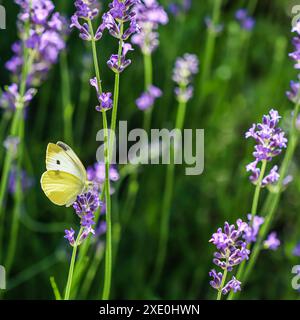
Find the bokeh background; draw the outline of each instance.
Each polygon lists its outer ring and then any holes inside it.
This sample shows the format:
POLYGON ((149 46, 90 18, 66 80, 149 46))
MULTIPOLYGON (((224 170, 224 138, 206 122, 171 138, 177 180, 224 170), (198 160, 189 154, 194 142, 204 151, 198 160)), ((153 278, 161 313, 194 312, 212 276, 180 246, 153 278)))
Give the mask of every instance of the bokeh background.
MULTIPOLYGON (((296 80, 297 74, 287 54, 292 51, 291 38, 291 9, 298 1, 271 0, 223 1, 218 23, 223 24, 223 30, 214 37, 213 45, 208 44, 209 31, 204 19, 212 16, 217 0, 204 1, 194 0, 190 10, 171 13, 169 5, 177 1, 159 0, 168 11, 170 22, 160 28, 160 45, 153 57, 154 83, 163 90, 163 96, 155 105, 152 128, 173 128, 177 108, 172 77, 172 71, 176 57, 188 52, 196 54, 200 60, 200 73, 194 80, 195 96, 188 104, 185 128, 205 128, 205 170, 201 176, 185 176, 184 167, 176 166, 171 218, 171 229, 166 264, 156 290, 151 289, 151 281, 157 249, 166 166, 139 166, 139 187, 135 204, 128 202, 129 176, 124 176, 114 184, 115 192, 112 199, 114 262, 112 297, 124 299, 166 298, 171 299, 214 299, 215 292, 209 285, 208 271, 212 268, 213 247, 208 241, 212 233, 227 220, 232 223, 239 218, 244 219, 250 208, 254 190, 244 166, 251 161, 253 143, 244 139, 244 132, 273 107, 279 110, 284 119, 281 124, 284 128, 294 105, 285 96, 290 80, 296 80), (235 10, 246 7, 257 22, 252 31, 243 30, 235 19, 235 10)), ((4 297, 10 299, 54 299, 49 277, 54 276, 60 290, 64 288, 68 271, 71 249, 63 237, 65 228, 77 228, 78 220, 73 210, 52 205, 40 189, 39 179, 45 168, 45 152, 47 143, 62 140, 72 146, 86 166, 94 164, 97 145, 95 137, 102 124, 101 117, 93 110, 96 104, 95 95, 89 85, 89 78, 94 76, 89 44, 81 42, 76 31, 72 32, 68 40, 67 50, 61 56, 60 61, 52 70, 28 109, 26 127, 25 169, 33 184, 25 193, 24 202, 18 218, 20 222, 15 260, 4 297)), ((262 252, 241 298, 258 299, 298 299, 300 294, 291 288, 291 268, 300 261, 292 255, 293 248, 300 240, 300 183, 298 166, 299 150, 297 150, 290 172, 295 178, 283 195, 272 228, 277 231, 282 244, 278 250, 262 252)), ((119 120, 127 120, 130 128, 142 127, 143 115, 134 103, 143 90, 143 59, 138 47, 132 55, 132 64, 121 77, 119 120)), ((91 255, 98 258, 87 261, 88 267, 84 272, 89 281, 85 280, 80 285, 74 298, 85 299, 100 299, 104 276, 103 249, 105 238, 94 240, 91 255)), ((17 38, 16 19, 19 7, 10 0, 0 1, 7 9, 7 30, 1 32, 1 88, 10 83, 9 74, 3 65, 11 56, 11 45, 17 38)), ((107 89, 113 91, 113 73, 105 66, 110 54, 116 51, 116 42, 106 35, 98 44, 102 75, 107 89)), ((57 10, 70 17, 73 12, 73 1, 54 1, 57 10)), ((5 240, 8 240, 14 199, 10 196, 7 203, 5 240)), ((0 134, 2 154, 4 150, 2 143, 7 134, 7 121, 0 110, 0 134)), ((261 207, 268 191, 264 189, 260 203, 261 207)), ((108 1, 101 1, 106 9, 108 1)), ((121 176, 125 168, 120 167, 121 176)), ((281 162, 282 155, 276 161, 281 162)))

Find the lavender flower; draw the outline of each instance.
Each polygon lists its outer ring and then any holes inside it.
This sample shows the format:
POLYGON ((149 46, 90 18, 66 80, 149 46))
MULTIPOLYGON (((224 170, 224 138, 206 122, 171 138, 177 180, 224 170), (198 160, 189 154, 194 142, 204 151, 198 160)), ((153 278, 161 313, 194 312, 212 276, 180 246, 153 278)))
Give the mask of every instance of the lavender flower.
MULTIPOLYGON (((98 162, 94 164, 94 165, 87 168, 87 176, 89 181, 93 182, 99 192, 103 189, 103 187, 105 180, 105 163, 103 162, 98 162)), ((109 172, 109 179, 111 182, 115 182, 119 180, 120 177, 116 167, 112 165, 111 166, 109 172)), ((113 194, 114 190, 112 187, 111 189, 110 189, 113 194)))
MULTIPOLYGON (((214 253, 214 257, 213 262, 223 270, 229 271, 232 271, 234 267, 238 265, 243 261, 249 259, 250 250, 247 249, 247 242, 243 239, 248 236, 249 230, 249 225, 240 219, 236 221, 237 227, 234 225, 229 225, 228 222, 225 222, 223 231, 220 227, 212 236, 209 242, 213 243, 216 247, 218 251, 214 253)), ((220 291, 225 295, 231 290, 235 292, 240 289, 240 282, 233 277, 223 288, 221 287, 223 275, 221 272, 217 273, 214 269, 208 274, 214 278, 210 283, 212 287, 220 291)))
POLYGON ((96 41, 101 39, 103 30, 101 25, 97 28, 95 35, 93 35, 92 31, 89 26, 88 22, 91 21, 98 15, 100 6, 99 2, 96 0, 76 0, 74 4, 76 9, 75 13, 71 18, 70 28, 75 28, 79 30, 79 37, 83 40, 87 41, 96 40, 96 41), (81 24, 81 19, 83 21, 81 24))
MULTIPOLYGON (((34 57, 27 81, 28 86, 33 85, 38 86, 47 75, 52 65, 57 62, 59 54, 65 47, 64 37, 67 32, 65 28, 66 23, 65 19, 58 13, 54 11, 54 6, 51 0, 47 0, 43 1, 39 0, 32 1, 28 0, 14 0, 21 7, 21 12, 19 15, 19 31, 27 49, 31 49, 31 55, 34 57), (25 30, 25 23, 29 25, 30 31, 29 29, 28 35, 25 30)), ((17 76, 21 76, 21 70, 24 64, 23 57, 23 46, 21 41, 17 41, 12 47, 14 55, 5 65, 7 69, 17 76)))
POLYGON ((87 19, 93 20, 98 14, 99 12, 99 4, 97 0, 76 0, 74 4, 76 8, 76 10, 75 15, 80 18, 88 20, 87 19))
POLYGON ((109 5, 110 10, 102 16, 103 21, 100 27, 102 33, 106 28, 112 36, 118 39, 126 40, 135 33, 140 31, 140 28, 137 22, 136 18, 136 14, 134 10, 133 11, 133 6, 139 3, 139 0, 124 0, 126 1, 118 0, 113 0, 109 5), (121 28, 121 24, 125 23, 129 23, 127 29, 121 28))
POLYGON ((14 83, 9 86, 6 87, 0 99, 0 107, 7 109, 14 110, 19 107, 22 106, 22 108, 26 108, 29 104, 35 95, 37 91, 37 90, 32 88, 27 90, 23 96, 22 97, 19 93, 19 88, 17 84, 14 83))
POLYGON ((17 154, 18 150, 18 146, 20 142, 20 138, 19 137, 9 136, 5 139, 3 145, 6 149, 6 150, 10 152, 13 156, 14 158, 17 154))
POLYGON ((250 16, 249 15, 247 10, 245 9, 240 9, 236 11, 235 16, 236 20, 240 23, 241 28, 242 28, 245 30, 250 31, 254 28, 255 24, 255 20, 250 16))
POLYGON ((186 13, 189 11, 190 11, 192 4, 192 0, 179 0, 180 3, 176 2, 171 3, 168 8, 171 14, 175 16, 177 16, 182 13, 186 13))
MULTIPOLYGON (((300 21, 298 21, 295 27, 292 28, 292 32, 296 32, 297 34, 292 40, 293 46, 294 44, 295 51, 289 54, 289 57, 296 61, 296 64, 293 66, 297 69, 300 69, 300 21)), ((295 87, 291 89, 293 90, 297 90, 298 93, 298 90, 297 86, 293 86, 295 87)))
POLYGON ((239 291, 241 291, 241 283, 242 282, 238 281, 233 275, 232 280, 231 280, 226 284, 222 290, 222 294, 225 295, 232 291, 235 293, 239 291))
MULTIPOLYGON (((256 184, 259 178, 260 174, 260 169, 256 167, 260 162, 265 161, 271 162, 273 158, 281 153, 283 148, 287 148, 287 139, 285 138, 285 134, 281 129, 277 127, 280 117, 277 111, 272 109, 269 113, 269 115, 263 115, 262 123, 254 124, 246 133, 246 138, 253 138, 256 142, 255 150, 253 154, 256 160, 249 164, 248 164, 246 168, 248 172, 251 172, 250 181, 256 184)), ((279 180, 278 167, 274 166, 268 175, 263 178, 262 183, 262 187, 275 183, 279 180)))
POLYGON ((293 250, 293 255, 297 257, 300 257, 300 243, 298 243, 293 250))
POLYGON ((70 245, 73 246, 75 244, 75 240, 74 235, 75 237, 75 232, 72 228, 69 230, 66 229, 65 231, 65 235, 64 238, 68 240, 70 245))
POLYGON ((248 243, 256 242, 257 236, 260 229, 260 227, 264 222, 264 218, 259 216, 254 216, 253 219, 251 214, 248 214, 247 216, 249 223, 247 227, 245 228, 243 237, 246 241, 248 243), (251 222, 252 221, 252 226, 250 226, 251 222))
MULTIPOLYGON (((93 227, 94 223, 95 225, 94 218, 94 213, 97 211, 101 204, 97 190, 91 190, 86 193, 79 195, 76 200, 73 204, 73 208, 80 219, 80 223, 82 228, 82 232, 79 239, 78 244, 79 245, 86 239, 89 234, 95 234, 93 227)), ((69 242, 72 247, 75 243, 74 238, 75 231, 73 229, 69 230, 65 230, 65 237, 69 242)))
POLYGON ((99 111, 99 112, 108 110, 112 108, 113 106, 112 95, 113 94, 109 92, 105 93, 100 93, 96 77, 92 78, 94 79, 90 79, 90 84, 96 89, 97 97, 100 105, 96 106, 96 110, 99 111))
POLYGON ((139 109, 142 110, 146 110, 150 108, 154 105, 156 99, 162 96, 162 91, 158 88, 152 85, 153 86, 150 86, 146 92, 142 93, 142 95, 136 100, 136 104, 139 109))
POLYGON ((17 179, 20 179, 21 189, 24 192, 29 189, 33 186, 33 180, 28 176, 27 172, 23 170, 19 173, 15 167, 13 167, 10 172, 8 186, 8 190, 10 194, 15 194, 17 186, 17 179))
POLYGON ((159 35, 157 31, 160 24, 164 25, 168 23, 168 16, 163 7, 158 4, 156 0, 143 0, 134 7, 135 13, 136 11, 137 22, 141 29, 141 32, 132 36, 132 43, 138 45, 144 54, 150 54, 158 47, 159 43, 159 35))
POLYGON ((90 191, 86 193, 78 196, 76 201, 74 202, 73 207, 75 211, 78 216, 83 217, 87 215, 88 214, 92 214, 97 210, 100 205, 100 201, 97 193, 95 192, 90 191))
POLYGON ((277 233, 276 232, 272 232, 267 238, 268 239, 264 241, 264 247, 265 249, 269 249, 275 251, 277 250, 280 245, 280 241, 277 237, 277 233))
POLYGON ((300 82, 290 81, 290 91, 287 91, 286 94, 289 100, 296 104, 300 102, 299 92, 300 86, 300 82))
POLYGON ((215 289, 219 290, 221 286, 223 276, 222 272, 218 272, 218 273, 214 270, 216 269, 212 269, 209 273, 209 277, 210 275, 213 279, 210 281, 210 285, 215 289))
POLYGON ((198 72, 199 64, 198 59, 196 55, 186 53, 183 57, 181 57, 176 60, 175 67, 173 73, 173 79, 179 86, 175 89, 175 93, 177 97, 178 101, 187 102, 192 98, 193 92, 193 88, 190 84, 193 76, 198 72))
POLYGON ((95 237, 99 238, 100 237, 104 234, 106 233, 107 227, 106 221, 100 221, 98 226, 95 231, 95 237))
POLYGON ((118 55, 119 54, 113 54, 108 61, 107 64, 110 69, 116 73, 120 73, 124 71, 131 63, 131 61, 130 59, 126 59, 126 55, 129 51, 133 51, 133 49, 131 45, 127 43, 123 43, 122 53, 121 54, 120 59, 118 55))
POLYGON ((205 24, 208 30, 212 33, 216 35, 220 34, 224 29, 224 25, 222 24, 214 24, 211 18, 207 16, 204 21, 205 21, 205 24))

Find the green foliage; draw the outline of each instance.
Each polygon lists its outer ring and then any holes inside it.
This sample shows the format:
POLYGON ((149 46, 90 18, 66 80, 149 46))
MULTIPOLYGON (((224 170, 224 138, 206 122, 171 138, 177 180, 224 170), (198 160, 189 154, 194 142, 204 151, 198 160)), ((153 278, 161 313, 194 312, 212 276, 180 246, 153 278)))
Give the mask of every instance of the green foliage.
MULTIPOLYGON (((254 11, 257 22, 253 32, 242 31, 234 19, 234 10, 245 5, 245 1, 224 1, 219 20, 224 24, 224 31, 216 36, 207 77, 202 79, 208 34, 203 19, 212 15, 214 1, 195 1, 191 11, 176 17, 170 16, 170 23, 160 29, 160 46, 153 56, 154 83, 163 90, 164 95, 155 105, 152 128, 173 128, 177 105, 173 92, 172 70, 176 57, 187 52, 198 54, 200 61, 200 74, 194 81, 195 95, 187 108, 185 128, 205 128, 205 172, 200 176, 185 176, 183 168, 176 165, 170 225, 170 235, 166 264, 157 288, 152 288, 151 281, 157 250, 164 178, 167 166, 140 166, 139 171, 139 188, 136 202, 131 212, 127 199, 129 180, 127 176, 117 184, 112 200, 114 262, 112 292, 112 298, 131 298, 206 299, 215 298, 215 292, 210 288, 208 272, 212 267, 213 246, 207 242, 212 234, 226 220, 232 223, 238 218, 245 218, 250 209, 254 188, 249 181, 244 166, 250 161, 253 145, 243 137, 247 129, 272 107, 276 108, 287 120, 293 107, 285 95, 290 80, 297 76, 289 57, 291 33, 290 5, 289 1, 247 1, 254 11)), ((42 192, 38 181, 45 168, 44 158, 47 143, 62 140, 72 145, 86 166, 94 164, 97 146, 96 133, 102 126, 101 116, 95 111, 95 96, 90 94, 89 77, 94 76, 89 44, 83 44, 75 31, 70 36, 66 56, 51 72, 29 108, 26 125, 26 136, 25 168, 35 182, 33 189, 25 194, 21 212, 16 253, 8 281, 8 290, 4 298, 17 299, 53 299, 53 291, 63 294, 72 250, 63 238, 65 227, 75 226, 79 222, 72 209, 61 208, 51 204, 42 192), (74 108, 71 137, 65 126, 66 112, 64 102, 70 98, 74 108), (65 97, 66 78, 69 79, 70 97, 65 97), (62 77, 67 71, 68 77, 62 77)), ((291 267, 300 262, 290 253, 300 238, 300 178, 298 166, 299 150, 297 150, 290 171, 295 179, 283 195, 272 227, 278 232, 282 245, 277 252, 263 251, 240 298, 259 299, 293 299, 299 296, 291 287, 291 267)), ((143 115, 135 105, 135 100, 143 90, 143 62, 141 53, 137 48, 132 56, 133 65, 121 76, 120 91, 119 120, 128 120, 130 128, 142 127, 143 115)), ((91 247, 81 282, 77 282, 73 298, 100 299, 102 290, 104 271, 103 238, 91 247)), ((112 46, 110 38, 106 34, 98 44, 99 59, 106 90, 113 91, 113 74, 106 66, 106 59, 118 49, 112 46)), ((16 40, 16 27, 13 21, 18 9, 11 0, 6 6, 10 16, 5 36, 1 37, 1 63, 11 56, 10 46, 16 40)), ((13 198, 9 197, 6 210, 5 241, 9 239, 13 208, 13 198)), ((56 1, 57 8, 69 16, 73 13, 72 1, 56 1)), ((9 83, 8 72, 1 68, 1 87, 9 83)), ((263 190, 260 207, 268 192, 263 190)), ((1 131, 6 121, 1 113, 1 131)), ((1 142, 0 162, 4 149, 1 142)), ((167 5, 170 1, 160 1, 167 5)))

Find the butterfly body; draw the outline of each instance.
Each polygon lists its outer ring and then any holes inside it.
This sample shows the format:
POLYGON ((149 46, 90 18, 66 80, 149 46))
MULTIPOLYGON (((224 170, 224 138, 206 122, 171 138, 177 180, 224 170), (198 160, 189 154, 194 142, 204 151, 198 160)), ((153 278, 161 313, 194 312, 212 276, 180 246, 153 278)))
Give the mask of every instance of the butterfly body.
POLYGON ((47 171, 42 174, 41 181, 41 187, 47 197, 55 204, 61 206, 71 206, 74 202, 79 194, 83 193, 88 187, 89 183, 87 180, 87 176, 85 168, 76 154, 69 146, 62 142, 57 142, 57 144, 49 143, 47 147, 46 156, 46 167, 47 171))

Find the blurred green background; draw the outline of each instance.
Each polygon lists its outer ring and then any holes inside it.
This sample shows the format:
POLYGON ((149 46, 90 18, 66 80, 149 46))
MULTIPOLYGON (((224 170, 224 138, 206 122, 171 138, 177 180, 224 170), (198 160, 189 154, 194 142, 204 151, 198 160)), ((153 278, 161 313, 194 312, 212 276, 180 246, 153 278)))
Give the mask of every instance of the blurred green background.
MULTIPOLYGON (((285 95, 290 80, 296 80, 297 74, 287 54, 292 51, 291 38, 291 7, 300 2, 277 0, 222 1, 219 23, 225 24, 223 31, 215 37, 209 60, 207 56, 207 40, 209 35, 204 20, 212 14, 218 0, 202 1, 194 0, 190 11, 174 16, 169 12, 170 24, 160 27, 160 46, 153 56, 154 84, 163 89, 163 96, 155 105, 152 128, 173 128, 177 107, 172 79, 172 71, 176 57, 188 52, 197 54, 200 60, 200 73, 194 80, 195 94, 188 106, 185 128, 205 128, 205 170, 201 176, 185 176, 183 166, 177 166, 172 204, 171 229, 166 264, 158 287, 153 291, 150 284, 157 250, 166 165, 139 167, 139 190, 134 207, 128 205, 128 176, 114 185, 116 191, 112 199, 114 254, 112 298, 131 299, 164 298, 173 299, 214 299, 215 292, 209 285, 208 271, 214 267, 212 261, 214 249, 208 242, 212 233, 227 220, 232 223, 239 218, 245 218, 250 209, 254 188, 249 181, 244 166, 252 160, 253 142, 245 140, 244 134, 251 124, 260 120, 273 106, 287 120, 293 107, 285 95), (257 21, 252 32, 242 30, 233 17, 238 8, 248 8, 257 21)), ((72 209, 61 208, 51 204, 40 189, 39 180, 45 168, 44 160, 47 143, 62 140, 71 145, 86 166, 94 164, 97 146, 96 133, 102 126, 101 117, 95 112, 96 98, 87 81, 94 76, 89 45, 78 38, 77 32, 72 32, 65 54, 51 72, 29 108, 26 125, 26 171, 34 180, 34 187, 27 191, 21 213, 16 255, 5 298, 14 299, 54 299, 49 279, 53 275, 60 289, 65 287, 71 250, 64 238, 64 228, 78 225, 78 220, 72 209), (72 128, 68 131, 63 120, 72 116, 72 128), (66 95, 70 87, 70 104, 66 95)), ((292 250, 300 239, 300 179, 298 167, 299 147, 289 172, 295 177, 283 195, 272 229, 277 231, 282 244, 277 252, 263 251, 241 298, 258 299, 297 299, 300 295, 291 286, 291 267, 299 263, 299 258, 292 257, 292 250)), ((121 76, 119 120, 127 120, 130 128, 142 127, 143 115, 134 104, 143 90, 143 62, 140 50, 136 49, 132 56, 132 65, 121 76)), ((17 38, 16 21, 18 6, 11 0, 2 1, 8 12, 6 32, 1 31, 1 87, 10 83, 9 74, 3 65, 11 56, 11 45, 17 38)), ((91 254, 98 252, 99 267, 88 289, 82 283, 75 298, 99 299, 103 283, 103 238, 94 242, 91 254)), ((98 43, 102 74, 107 90, 113 91, 113 74, 106 66, 106 61, 116 50, 116 42, 106 35, 98 43)), ((70 17, 73 12, 73 1, 56 1, 56 9, 70 17)), ((5 230, 9 230, 13 201, 9 197, 5 230)), ((1 138, 5 137, 5 122, 1 114, 1 138)), ((160 0, 166 9, 172 1, 160 0)), ((263 189, 260 206, 268 193, 263 189)), ((95 262, 91 260, 86 274, 95 262)), ((102 1, 105 9, 108 1, 102 1)), ((276 161, 280 164, 282 155, 276 161)), ((280 125, 285 126, 285 119, 280 125)))

